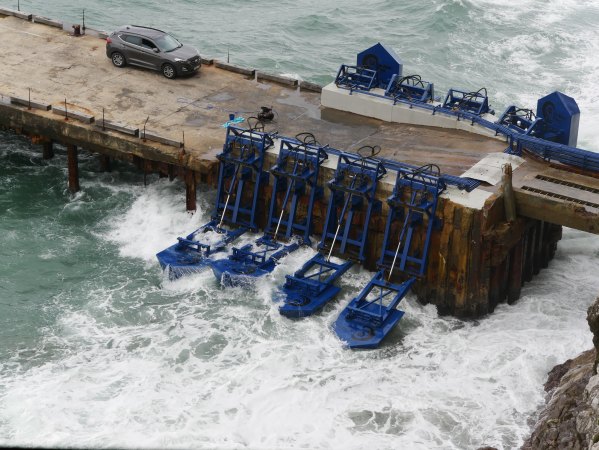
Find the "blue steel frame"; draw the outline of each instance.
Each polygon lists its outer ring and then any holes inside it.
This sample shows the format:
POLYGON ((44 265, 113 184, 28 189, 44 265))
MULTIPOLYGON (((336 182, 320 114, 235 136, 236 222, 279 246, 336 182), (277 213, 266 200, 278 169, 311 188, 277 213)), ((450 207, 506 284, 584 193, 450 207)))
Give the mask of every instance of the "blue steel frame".
POLYGON ((393 98, 395 104, 401 99, 413 102, 420 102, 425 103, 434 99, 434 88, 433 84, 423 80, 419 75, 400 76, 396 73, 391 79, 385 91, 385 96, 393 98))
POLYGON ((485 114, 489 112, 489 107, 488 98, 486 94, 486 90, 482 89, 475 92, 467 92, 451 88, 446 95, 443 105, 444 108, 456 111, 462 111, 477 115, 485 114), (485 94, 480 93, 484 90, 485 94))
POLYGON ((263 172, 265 151, 273 145, 273 135, 266 133, 233 126, 229 126, 223 150, 217 157, 220 162, 219 167, 219 175, 216 204, 212 220, 219 220, 227 224, 241 226, 254 230, 259 229, 254 219, 261 185, 268 181, 268 174, 263 172), (245 184, 254 180, 253 192, 250 198, 244 198, 243 193, 245 184), (226 217, 229 211, 232 217, 226 217))
POLYGON ((293 234, 300 235, 304 244, 310 245, 310 236, 313 224, 312 215, 315 200, 322 195, 322 188, 318 186, 318 179, 320 166, 328 157, 324 147, 314 144, 303 143, 295 139, 282 138, 277 163, 270 171, 274 176, 273 192, 266 229, 266 233, 276 241, 279 228, 283 226, 285 230, 284 237, 289 240, 293 234), (301 221, 296 221, 298 202, 301 197, 306 195, 306 189, 310 189, 305 219, 301 221), (285 191, 279 216, 276 211, 277 205, 277 193, 285 191), (282 216, 291 198, 287 219, 282 216))
POLYGON ((432 166, 423 166, 422 168, 410 171, 399 171, 393 192, 387 201, 389 206, 389 213, 386 225, 381 256, 377 264, 382 268, 397 268, 400 272, 416 276, 423 276, 426 270, 427 260, 432 232, 434 227, 439 227, 440 223, 436 217, 436 210, 439 196, 446 188, 445 183, 441 180, 439 171, 432 166), (414 250, 412 243, 415 229, 421 226, 427 226, 421 250, 414 250), (393 223, 399 221, 401 225, 397 241, 392 240, 393 223))
POLYGON ((364 67, 348 65, 342 65, 338 71, 335 81, 336 86, 349 89, 350 93, 355 90, 363 90, 368 91, 376 85, 377 72, 374 70, 368 69, 364 67))
POLYGON ((499 117, 498 123, 507 127, 519 133, 526 133, 537 120, 536 116, 532 110, 519 108, 513 105, 507 107, 503 114, 499 117))
POLYGON ((348 246, 357 250, 349 257, 363 262, 365 258, 364 253, 371 216, 375 211, 380 210, 381 203, 374 198, 378 182, 387 172, 382 162, 373 158, 364 158, 356 154, 340 153, 335 176, 328 184, 331 191, 325 223, 319 249, 325 249, 327 240, 332 239, 331 246, 335 246, 336 241, 340 242, 339 253, 344 254, 348 251, 348 246), (352 223, 355 212, 363 205, 365 200, 367 205, 362 228, 352 227, 352 223), (338 234, 338 229, 344 223, 342 233, 338 234), (342 212, 337 216, 337 210, 340 206, 342 212), (351 238, 350 232, 357 236, 351 238))
MULTIPOLYGON (((516 130, 512 127, 499 121, 493 122, 481 116, 485 108, 473 104, 473 111, 465 109, 455 109, 448 105, 439 105, 386 95, 382 95, 366 86, 362 88, 359 83, 351 85, 350 93, 357 93, 390 100, 395 104, 399 103, 430 111, 432 115, 439 114, 455 117, 459 120, 470 120, 472 125, 476 124, 493 131, 498 135, 504 135, 509 144, 505 152, 520 155, 524 149, 549 162, 555 161, 584 170, 592 172, 599 172, 599 153, 545 140, 530 133, 534 130, 534 126, 528 127, 529 134, 522 134, 520 130, 516 130)), ((448 184, 455 184, 468 190, 472 190, 479 185, 476 181, 462 178, 458 180, 443 174, 443 177, 448 184)))
POLYGON ((306 317, 318 311, 341 290, 333 284, 353 265, 351 261, 334 262, 321 253, 326 250, 326 240, 331 239, 330 255, 335 242, 340 241, 340 253, 346 256, 349 245, 354 251, 350 258, 363 261, 371 214, 382 205, 375 198, 375 193, 378 182, 385 174, 386 170, 381 162, 371 157, 365 157, 329 149, 339 156, 335 177, 328 183, 331 190, 322 238, 319 247, 320 252, 305 263, 293 276, 287 275, 285 284, 282 288, 283 294, 283 302, 279 309, 281 314, 293 318, 306 317), (367 202, 365 217, 362 226, 351 230, 353 215, 359 209, 363 209, 364 203, 367 202), (350 231, 356 233, 357 237, 350 237, 350 231), (339 232, 344 221, 345 225, 341 234, 339 232), (337 215, 337 208, 341 208, 341 215, 337 215))
POLYGON ((156 255, 162 268, 169 269, 169 278, 177 278, 186 274, 202 270, 207 264, 207 257, 224 249, 226 245, 235 240, 249 228, 256 228, 255 215, 257 204, 257 192, 264 179, 262 168, 265 151, 273 144, 272 135, 230 126, 227 131, 223 152, 217 156, 219 160, 219 174, 217 196, 214 213, 212 220, 184 238, 178 236, 177 243, 160 252, 156 255), (241 199, 244 183, 254 180, 254 196, 249 201, 241 199), (217 243, 207 244, 202 239, 202 235, 211 231, 219 233, 223 238, 217 243), (231 230, 222 227, 223 223, 239 227, 231 230), (232 211, 231 218, 226 217, 226 211, 232 211), (234 195, 234 203, 230 203, 230 197, 234 195))

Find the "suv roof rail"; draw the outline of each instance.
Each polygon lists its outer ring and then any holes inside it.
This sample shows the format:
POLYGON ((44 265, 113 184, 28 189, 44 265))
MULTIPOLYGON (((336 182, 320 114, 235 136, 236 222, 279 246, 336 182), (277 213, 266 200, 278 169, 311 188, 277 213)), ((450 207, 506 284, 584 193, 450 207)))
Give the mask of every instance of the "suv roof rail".
POLYGON ((146 29, 152 30, 164 33, 166 33, 162 30, 150 27, 137 25, 132 24, 130 25, 126 25, 126 28, 128 28, 132 27, 146 29))

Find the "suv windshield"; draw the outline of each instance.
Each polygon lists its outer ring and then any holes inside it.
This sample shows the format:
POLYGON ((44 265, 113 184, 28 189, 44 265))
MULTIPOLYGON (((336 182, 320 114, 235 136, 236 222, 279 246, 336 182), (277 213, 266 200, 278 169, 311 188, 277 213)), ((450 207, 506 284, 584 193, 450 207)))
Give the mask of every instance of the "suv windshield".
POLYGON ((155 41, 160 49, 165 52, 169 52, 173 50, 182 46, 180 42, 172 36, 168 34, 164 34, 166 35, 156 38, 155 41))

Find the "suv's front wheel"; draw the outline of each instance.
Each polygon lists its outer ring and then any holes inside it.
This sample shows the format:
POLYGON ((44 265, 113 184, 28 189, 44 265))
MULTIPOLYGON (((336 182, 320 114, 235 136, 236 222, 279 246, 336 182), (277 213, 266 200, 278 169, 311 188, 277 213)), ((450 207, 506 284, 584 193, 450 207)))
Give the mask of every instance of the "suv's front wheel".
POLYGON ((126 66, 126 60, 124 56, 124 55, 119 52, 113 52, 111 58, 112 62, 114 66, 121 68, 126 66))
POLYGON ((174 79, 176 76, 176 70, 174 66, 170 64, 167 63, 162 66, 162 72, 165 77, 169 79, 174 79))

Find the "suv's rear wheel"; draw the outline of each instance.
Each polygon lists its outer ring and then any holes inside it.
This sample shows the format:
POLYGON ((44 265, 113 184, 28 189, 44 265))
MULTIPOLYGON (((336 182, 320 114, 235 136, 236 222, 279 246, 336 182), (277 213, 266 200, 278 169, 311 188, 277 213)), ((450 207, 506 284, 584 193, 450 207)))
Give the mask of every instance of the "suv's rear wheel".
POLYGON ((165 77, 169 79, 172 79, 176 77, 176 71, 174 66, 170 64, 167 63, 162 66, 162 72, 165 77))
POLYGON ((113 65, 120 68, 126 66, 126 60, 124 56, 124 55, 119 52, 113 52, 111 58, 113 65))

